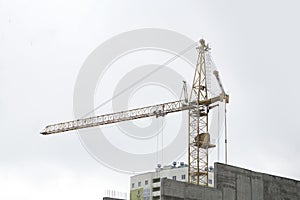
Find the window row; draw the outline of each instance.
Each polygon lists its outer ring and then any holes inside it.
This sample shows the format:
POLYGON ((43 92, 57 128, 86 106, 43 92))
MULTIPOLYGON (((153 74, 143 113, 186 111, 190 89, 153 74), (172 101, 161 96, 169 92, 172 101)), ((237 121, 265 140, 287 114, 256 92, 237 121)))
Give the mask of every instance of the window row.
MULTIPOLYGON (((160 182, 160 178, 155 178, 154 180, 153 178, 153 183, 160 182)), ((181 180, 186 180, 186 175, 184 174, 181 175, 181 180)), ((147 180, 145 180, 144 185, 148 185, 149 183, 149 181, 147 180)), ((141 181, 139 181, 137 185, 137 187, 141 187, 141 181)), ((176 176, 172 176, 172 180, 177 180, 177 177, 176 176)), ((131 188, 135 188, 135 183, 132 183, 131 188)))
MULTIPOLYGON (((186 179, 186 175, 184 174, 182 175, 181 176, 181 180, 185 180, 186 179)), ((177 177, 176 176, 172 176, 172 180, 177 180, 177 177)))
MULTIPOLYGON (((137 187, 141 187, 141 181, 139 181, 137 187)), ((132 183, 131 188, 134 188, 135 187, 135 183, 132 183)), ((148 180, 145 180, 145 185, 148 185, 149 181, 148 183, 148 180)))

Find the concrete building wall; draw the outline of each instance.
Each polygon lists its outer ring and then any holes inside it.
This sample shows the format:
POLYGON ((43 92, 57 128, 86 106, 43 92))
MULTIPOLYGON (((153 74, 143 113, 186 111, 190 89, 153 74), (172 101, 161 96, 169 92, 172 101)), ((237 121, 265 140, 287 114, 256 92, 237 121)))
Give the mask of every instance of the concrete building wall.
POLYGON ((222 191, 223 200, 274 200, 300 200, 300 182, 295 180, 290 179, 257 172, 245 169, 227 165, 219 163, 215 163, 215 185, 216 189, 222 191))
POLYGON ((167 179, 161 179, 161 200, 238 200, 300 200, 300 181, 290 179, 257 172, 245 169, 227 165, 219 163, 215 163, 214 171, 215 185, 214 187, 199 186, 167 179))
POLYGON ((161 179, 161 200, 222 200, 222 192, 212 187, 200 186, 172 180, 168 179, 161 179))

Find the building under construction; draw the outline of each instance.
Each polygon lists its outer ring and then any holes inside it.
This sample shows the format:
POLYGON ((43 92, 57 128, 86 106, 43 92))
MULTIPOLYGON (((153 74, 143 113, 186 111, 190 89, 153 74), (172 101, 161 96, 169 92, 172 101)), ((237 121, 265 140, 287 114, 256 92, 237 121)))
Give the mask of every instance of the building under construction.
MULTIPOLYGON (((131 190, 130 200, 177 200, 300 200, 300 181, 295 180, 249 170, 216 162, 212 171, 214 179, 213 186, 198 185, 179 180, 173 180, 170 177, 164 178, 164 174, 159 180, 155 177, 151 182, 152 184, 145 185, 132 189, 131 190), (153 191, 150 193, 146 191, 153 191)), ((144 176, 138 176, 135 177, 139 177, 144 178, 144 176)))

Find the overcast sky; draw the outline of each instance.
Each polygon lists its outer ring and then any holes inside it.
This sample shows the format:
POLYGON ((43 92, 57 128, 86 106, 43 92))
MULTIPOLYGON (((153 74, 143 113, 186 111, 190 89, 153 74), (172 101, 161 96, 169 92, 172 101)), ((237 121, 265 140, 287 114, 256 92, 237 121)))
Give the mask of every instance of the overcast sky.
POLYGON ((203 37, 211 44, 213 58, 219 69, 223 83, 230 94, 230 103, 228 107, 229 164, 254 170, 300 180, 300 164, 299 155, 300 151, 299 108, 297 104, 300 98, 299 87, 300 83, 299 74, 300 70, 299 49, 300 44, 299 9, 300 4, 295 0, 276 1, 266 0, 239 1, 235 0, 223 1, 155 1, 83 1, 79 0, 67 1, 28 1, 0 0, 0 134, 0 199, 26 199, 30 200, 45 199, 85 199, 96 200, 102 197, 106 188, 125 192, 129 191, 129 175, 117 172, 105 167, 91 157, 82 146, 76 132, 46 137, 38 134, 44 126, 50 123, 73 119, 73 95, 76 79, 80 69, 85 60, 100 44, 114 36, 124 32, 142 28, 160 28, 175 31, 195 40, 203 37))

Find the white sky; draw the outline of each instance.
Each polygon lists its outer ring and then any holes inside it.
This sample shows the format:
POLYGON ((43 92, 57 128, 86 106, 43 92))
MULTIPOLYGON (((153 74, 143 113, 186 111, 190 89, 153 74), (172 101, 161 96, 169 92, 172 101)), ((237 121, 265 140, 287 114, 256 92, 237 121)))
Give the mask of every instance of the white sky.
POLYGON ((81 145, 75 133, 63 134, 52 137, 39 136, 39 131, 49 123, 73 119, 73 90, 77 75, 82 64, 89 54, 104 41, 120 33, 140 28, 160 28, 173 30, 196 40, 203 37, 211 44, 213 57, 220 71, 223 83, 230 93, 231 99, 228 107, 229 139, 229 164, 300 180, 299 140, 299 107, 297 103, 300 98, 299 87, 300 60, 298 55, 300 43, 299 12, 299 4, 297 0, 275 1, 268 0, 264 1, 219 1, 155 1, 82 1, 78 0, 68 1, 28 1, 0 0, 0 123, 1 127, 0 154, 0 199, 75 199, 101 199, 105 189, 112 189, 129 192, 129 176, 107 169, 92 158, 81 145))

